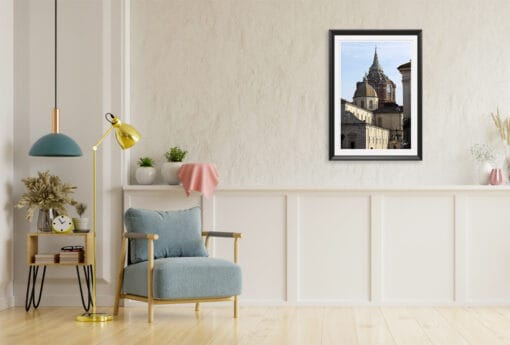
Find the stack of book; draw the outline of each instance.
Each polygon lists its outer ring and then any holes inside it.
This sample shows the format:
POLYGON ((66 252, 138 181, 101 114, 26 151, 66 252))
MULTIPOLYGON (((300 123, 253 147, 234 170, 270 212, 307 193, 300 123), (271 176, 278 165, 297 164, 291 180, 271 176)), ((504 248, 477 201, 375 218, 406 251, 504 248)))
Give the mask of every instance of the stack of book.
POLYGON ((50 264, 57 263, 59 255, 57 254, 35 254, 35 264, 50 264))
POLYGON ((68 246, 62 248, 60 253, 59 256, 60 260, 60 264, 74 264, 83 263, 84 261, 84 252, 82 247, 78 246, 68 246), (67 248, 72 247, 69 249, 67 248))

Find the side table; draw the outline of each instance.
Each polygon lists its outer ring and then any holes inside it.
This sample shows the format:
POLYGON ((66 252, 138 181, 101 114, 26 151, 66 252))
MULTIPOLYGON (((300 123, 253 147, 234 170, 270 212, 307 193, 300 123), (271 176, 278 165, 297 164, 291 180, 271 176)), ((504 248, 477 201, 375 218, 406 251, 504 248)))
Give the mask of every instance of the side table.
POLYGON ((46 271, 47 266, 75 266, 81 298, 82 304, 85 311, 89 311, 92 304, 91 288, 92 284, 92 274, 93 256, 89 254, 89 249, 93 247, 93 233, 75 233, 63 234, 39 232, 37 233, 29 233, 27 236, 27 264, 29 268, 25 302, 25 310, 29 311, 32 306, 35 310, 39 306, 43 290, 46 271), (38 254, 39 239, 44 238, 61 238, 66 236, 72 238, 79 238, 83 242, 84 252, 84 258, 83 262, 77 263, 35 263, 35 255, 38 254), (39 270, 42 266, 42 271, 38 292, 36 287, 39 274, 39 270), (82 286, 82 280, 80 274, 80 267, 82 267, 86 286, 82 286))

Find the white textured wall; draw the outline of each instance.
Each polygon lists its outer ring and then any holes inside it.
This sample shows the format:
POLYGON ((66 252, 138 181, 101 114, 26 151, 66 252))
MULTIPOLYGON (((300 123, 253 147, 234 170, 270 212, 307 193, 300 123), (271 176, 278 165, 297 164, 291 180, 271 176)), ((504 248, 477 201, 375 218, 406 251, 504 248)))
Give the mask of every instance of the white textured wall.
POLYGON ((12 194, 13 182, 13 99, 14 95, 13 64, 13 44, 14 22, 13 0, 0 0, 0 114, 0 167, 2 172, 0 175, 0 227, 0 310, 12 305, 13 301, 13 292, 12 288, 13 276, 13 262, 12 258, 13 252, 12 194))
POLYGON ((510 114, 510 98, 501 97, 510 87, 510 49, 506 43, 510 29, 510 2, 505 0, 485 1, 403 0, 372 1, 302 0, 146 1, 132 0, 132 92, 132 121, 145 137, 132 151, 132 168, 140 155, 149 155, 161 159, 168 146, 179 145, 190 151, 188 161, 216 162, 223 186, 265 185, 294 186, 437 184, 471 183, 472 164, 468 152, 470 144, 487 140, 496 134, 486 114, 498 107, 506 114, 510 114), (380 29, 423 29, 423 140, 424 160, 420 162, 328 162, 328 29, 380 29))

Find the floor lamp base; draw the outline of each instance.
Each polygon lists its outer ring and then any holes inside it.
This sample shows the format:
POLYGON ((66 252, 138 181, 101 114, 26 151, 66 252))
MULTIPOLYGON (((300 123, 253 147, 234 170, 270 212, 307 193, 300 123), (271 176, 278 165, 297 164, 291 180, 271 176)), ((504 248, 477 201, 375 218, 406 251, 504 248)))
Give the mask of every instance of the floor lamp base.
POLYGON ((87 312, 80 315, 76 317, 76 321, 83 322, 103 322, 112 321, 114 317, 110 314, 104 313, 91 313, 87 312))

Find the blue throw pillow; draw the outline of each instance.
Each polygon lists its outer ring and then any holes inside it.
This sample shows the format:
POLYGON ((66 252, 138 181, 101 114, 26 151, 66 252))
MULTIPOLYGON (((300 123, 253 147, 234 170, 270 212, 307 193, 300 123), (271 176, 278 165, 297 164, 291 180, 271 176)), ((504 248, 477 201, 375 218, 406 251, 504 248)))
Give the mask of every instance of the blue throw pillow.
MULTIPOLYGON (((125 226, 128 232, 141 233, 154 233, 159 235, 159 239, 154 242, 154 255, 155 259, 169 257, 204 257, 208 255, 202 240, 201 231, 201 221, 200 208, 196 207, 191 209, 176 211, 159 211, 131 208, 128 209, 125 214, 125 226)), ((147 240, 130 240, 130 264, 148 260, 147 245, 147 240)))

